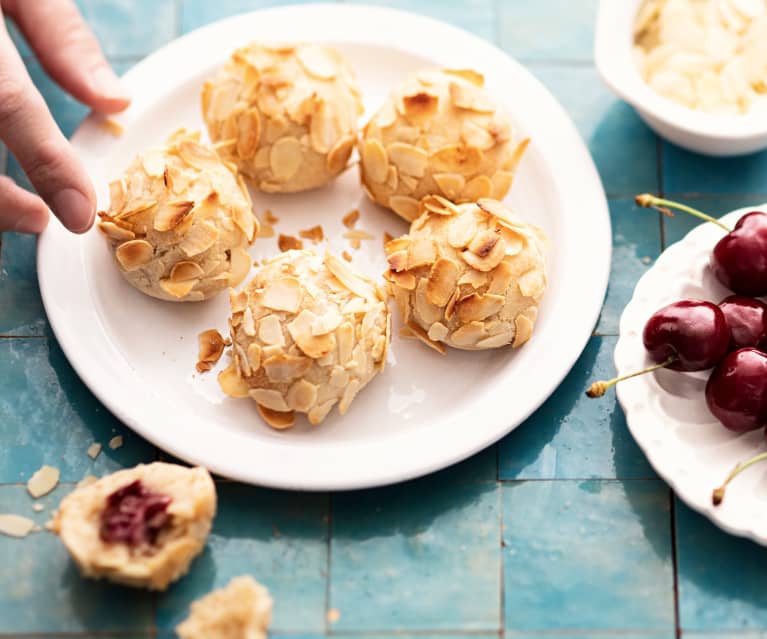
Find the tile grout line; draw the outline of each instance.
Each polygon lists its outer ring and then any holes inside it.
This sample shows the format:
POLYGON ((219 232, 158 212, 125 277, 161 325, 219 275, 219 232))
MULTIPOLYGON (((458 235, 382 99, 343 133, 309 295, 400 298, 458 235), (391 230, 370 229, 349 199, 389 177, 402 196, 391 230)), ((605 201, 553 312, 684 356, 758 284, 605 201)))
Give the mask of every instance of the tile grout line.
MULTIPOLYGON (((658 191, 661 197, 664 197, 663 163, 663 143, 660 138, 656 134, 656 176, 658 187, 658 191)), ((660 234, 660 248, 662 253, 666 247, 666 233, 665 216, 659 211, 657 212, 660 234)))
POLYGON ((333 518, 332 514, 333 504, 333 493, 328 491, 327 500, 327 526, 326 545, 327 549, 326 558, 326 575, 324 616, 325 636, 329 635, 332 629, 330 619, 328 614, 331 608, 331 567, 332 537, 332 528, 333 518))
POLYGON ((673 490, 669 487, 668 489, 670 512, 671 553, 672 565, 673 587, 674 609, 674 615, 675 635, 676 639, 681 639, 682 635, 679 600, 678 571, 677 540, 676 512, 674 494, 673 490))
POLYGON ((500 579, 499 606, 500 610, 499 639, 504 639, 506 630, 505 623, 505 607, 504 554, 504 544, 503 540, 504 526, 503 496, 502 483, 498 482, 497 489, 497 501, 499 517, 499 536, 498 543, 500 559, 499 563, 500 579))

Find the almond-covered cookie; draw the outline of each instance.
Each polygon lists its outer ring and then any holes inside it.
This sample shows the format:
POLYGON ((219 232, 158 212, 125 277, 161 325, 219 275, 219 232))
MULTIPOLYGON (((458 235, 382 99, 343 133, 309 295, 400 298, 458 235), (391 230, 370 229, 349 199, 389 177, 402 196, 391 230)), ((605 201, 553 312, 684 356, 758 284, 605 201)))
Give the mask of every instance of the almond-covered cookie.
POLYGON ((497 200, 481 199, 476 203, 454 204, 439 196, 428 196, 420 204, 421 215, 412 223, 409 234, 389 241, 385 246, 389 267, 385 275, 401 313, 406 336, 417 337, 436 350, 445 352, 445 344, 459 349, 480 350, 511 345, 516 348, 530 339, 546 285, 544 254, 545 238, 540 230, 522 222, 497 200))
POLYGON ((295 192, 319 187, 330 181, 345 169, 357 136, 357 120, 362 111, 360 94, 354 74, 349 65, 336 49, 318 44, 274 45, 254 43, 237 50, 218 73, 204 84, 202 91, 202 111, 211 139, 217 142, 221 155, 236 164, 241 172, 256 189, 268 192, 295 192))
POLYGON ((188 571, 191 561, 202 551, 216 511, 216 490, 209 473, 203 468, 190 468, 173 464, 157 462, 119 471, 76 489, 62 500, 50 527, 61 539, 84 576, 98 579, 103 578, 120 584, 162 591, 188 571))
POLYGON ((192 603, 190 615, 175 628, 180 639, 266 639, 271 618, 273 602, 266 588, 247 575, 233 578, 226 587, 214 591, 192 603))
POLYGON ((181 129, 172 135, 163 147, 152 149, 138 156, 119 179, 110 184, 110 205, 107 211, 101 212, 98 227, 108 240, 120 272, 128 282, 145 294, 164 300, 186 302, 205 300, 242 281, 250 269, 251 261, 246 249, 254 240, 258 229, 258 222, 252 211, 249 193, 233 165, 227 164, 210 148, 199 144, 199 134, 181 129))
POLYGON ((437 194, 456 202, 466 202, 489 197, 502 199, 510 189, 514 171, 529 141, 516 139, 509 117, 483 88, 485 78, 477 72, 469 70, 425 69, 411 76, 393 92, 365 127, 359 143, 361 181, 371 200, 391 209, 409 222, 419 215, 418 203, 426 195, 437 194))
POLYGON ((369 280, 354 272, 346 263, 332 255, 321 256, 307 250, 291 250, 266 262, 243 290, 230 293, 231 313, 232 365, 218 376, 223 391, 234 397, 250 397, 256 402, 261 415, 270 426, 279 429, 294 426, 294 412, 305 413, 311 425, 321 423, 337 403, 341 415, 345 414, 356 395, 384 367, 390 335, 390 317, 383 293, 369 280))

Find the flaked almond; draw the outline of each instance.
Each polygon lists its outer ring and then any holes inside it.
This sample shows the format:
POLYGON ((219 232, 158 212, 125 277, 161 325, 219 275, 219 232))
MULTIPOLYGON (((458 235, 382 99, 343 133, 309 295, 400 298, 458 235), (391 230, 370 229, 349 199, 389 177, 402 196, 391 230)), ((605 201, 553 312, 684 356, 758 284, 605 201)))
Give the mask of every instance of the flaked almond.
POLYGON ((254 316, 251 307, 247 306, 243 312, 240 326, 247 336, 252 337, 256 335, 256 328, 254 316))
POLYGON ((451 216, 459 214, 459 209, 452 202, 445 198, 435 194, 425 196, 421 201, 420 206, 422 211, 444 216, 451 216))
POLYGON ((338 70, 338 64, 328 49, 317 45, 303 45, 296 51, 296 57, 301 65, 308 74, 320 80, 330 80, 336 77, 338 70))
POLYGON ((248 394, 253 399, 260 405, 274 411, 283 412, 289 412, 290 410, 281 393, 275 390, 258 388, 259 389, 251 389, 248 394))
POLYGON ((361 387, 359 380, 353 378, 345 388, 339 404, 339 414, 343 416, 348 410, 352 402, 358 393, 361 387))
POLYGON ((426 91, 419 91, 402 97, 402 105, 406 116, 411 119, 426 119, 431 117, 437 112, 439 104, 439 97, 426 91))
POLYGON ((530 142, 530 138, 524 138, 515 149, 512 155, 502 168, 507 171, 513 172, 514 170, 521 160, 530 142))
POLYGON ((484 175, 478 175, 467 183, 463 192, 463 198, 469 201, 475 201, 480 198, 484 198, 488 197, 492 194, 493 186, 490 178, 484 175))
POLYGON ((170 279, 160 279, 159 282, 160 288, 166 293, 172 297, 177 299, 181 299, 189 295, 193 288, 199 283, 199 279, 194 279, 182 281, 174 281, 170 279))
POLYGON ((491 294, 504 295, 512 281, 513 273, 511 266, 507 261, 501 261, 498 265, 490 274, 491 279, 488 287, 487 292, 491 294))
POLYGON ((487 130, 472 120, 467 120, 463 125, 461 132, 461 140, 466 144, 480 149, 485 152, 495 146, 497 142, 494 136, 487 130))
POLYGON ((533 323, 529 318, 521 314, 514 319, 515 329, 514 339, 511 345, 515 348, 520 346, 529 340, 533 331, 533 323))
POLYGON ((143 154, 141 161, 144 171, 151 177, 160 178, 158 177, 163 177, 166 168, 167 158, 166 154, 163 149, 152 149, 143 154))
POLYGON ((421 278, 417 284, 414 297, 414 314, 422 323, 428 325, 441 320, 443 316, 443 312, 441 308, 431 303, 426 294, 427 279, 421 278))
POLYGON ((305 239, 308 239, 315 243, 320 242, 324 240, 324 234, 322 226, 316 224, 316 226, 303 230, 299 230, 299 236, 305 239))
POLYGON ((445 355, 446 349, 445 345, 440 342, 431 339, 423 328, 416 323, 411 321, 406 325, 412 335, 437 352, 445 355))
POLYGON ((416 268, 420 266, 433 264, 437 258, 437 251, 435 243, 431 238, 425 237, 418 237, 411 242, 408 248, 408 255, 407 268, 408 270, 416 268))
POLYGON ((443 69, 442 72, 446 74, 455 76, 463 79, 471 83, 480 88, 484 87, 485 80, 483 75, 476 71, 469 69, 443 69))
POLYGON ((259 144, 261 133, 261 124, 258 110, 255 108, 251 108, 239 113, 237 120, 237 153, 241 159, 248 160, 254 157, 259 144))
POLYGON ((429 339, 436 342, 440 342, 444 340, 447 336, 449 331, 447 327, 440 322, 434 322, 430 327, 427 333, 429 339))
POLYGON ((359 210, 355 208, 351 210, 342 218, 342 222, 345 227, 350 229, 354 227, 360 216, 359 210))
POLYGON ((298 250, 303 249, 303 242, 299 239, 293 236, 288 235, 280 234, 278 238, 278 248, 283 252, 291 250, 298 250))
POLYGON ((457 329, 450 335, 450 339, 456 346, 463 347, 468 347, 475 346, 478 342, 487 337, 486 329, 483 323, 478 321, 473 321, 464 324, 457 329))
POLYGON ((271 427, 277 430, 283 430, 291 428, 295 425, 295 414, 291 411, 276 411, 262 405, 257 402, 256 404, 258 412, 264 421, 271 427))
POLYGON ((261 366, 262 356, 262 350, 260 346, 255 343, 251 343, 249 346, 246 354, 248 363, 251 369, 254 374, 259 370, 261 366))
POLYGON ((116 180, 109 183, 110 206, 110 210, 115 213, 119 213, 125 205, 126 199, 125 187, 122 179, 116 180))
POLYGON ((305 308, 298 314, 294 320, 286 325, 287 330, 301 351, 309 357, 317 359, 325 355, 335 348, 336 344, 335 335, 331 332, 326 333, 319 335, 315 335, 313 331, 313 327, 317 319, 317 315, 305 308))
POLYGON ((311 367, 312 363, 311 359, 301 356, 288 355, 284 353, 270 356, 262 361, 262 366, 270 381, 275 383, 288 382, 301 377, 306 374, 311 367))
POLYGON ((157 201, 153 199, 148 199, 144 200, 139 200, 132 203, 130 207, 126 208, 120 212, 119 217, 120 219, 124 219, 136 216, 151 210, 157 205, 157 201))
POLYGON ((343 259, 348 262, 352 262, 352 256, 348 253, 349 252, 345 250, 341 252, 341 254, 343 259))
POLYGON ((294 137, 282 137, 271 147, 270 156, 270 165, 272 173, 277 180, 282 181, 287 181, 293 177, 302 163, 303 155, 300 141, 294 137))
POLYGON ((415 290, 416 286, 416 279, 413 273, 407 271, 397 272, 389 269, 386 274, 387 279, 403 289, 410 291, 415 290))
POLYGON ((494 173, 491 180, 493 186, 491 197, 501 201, 507 194, 512 186, 513 178, 513 173, 507 171, 499 170, 494 173))
POLYGON ((496 109, 495 105, 489 95, 478 87, 456 82, 449 84, 449 92, 453 105, 461 109, 470 110, 474 112, 486 114, 493 113, 496 109))
POLYGON ((374 300, 376 296, 375 290, 371 282, 364 279, 353 271, 343 262, 334 256, 326 253, 325 260, 325 264, 330 272, 336 277, 340 283, 353 293, 369 300, 374 300))
POLYGON ((355 143, 355 138, 351 135, 347 135, 338 140, 334 146, 330 150, 326 159, 326 170, 333 175, 340 173, 346 167, 355 143))
POLYGON ((230 270, 228 278, 228 286, 234 287, 240 284, 248 274, 251 268, 251 259, 249 254, 241 247, 236 247, 230 250, 230 270))
POLYGON ((458 277, 460 270, 458 265, 450 259, 440 258, 432 265, 426 286, 426 295, 428 300, 433 304, 440 307, 445 306, 456 288, 458 277))
POLYGON ((427 152, 412 145, 400 142, 395 142, 388 145, 386 149, 389 161, 395 165, 401 174, 403 173, 418 178, 423 177, 428 164, 428 154, 427 152))
POLYGON ((318 396, 318 386, 303 379, 294 383, 289 389, 286 396, 287 403, 290 409, 306 413, 313 407, 317 400, 318 396))
POLYGON ((340 325, 344 318, 335 308, 332 307, 326 311, 324 315, 317 316, 311 327, 312 334, 315 336, 320 336, 334 331, 340 325))
POLYGON ((342 235, 345 239, 370 240, 374 239, 374 236, 366 231, 353 229, 346 232, 342 235))
POLYGON ((219 230, 210 222, 203 222, 194 224, 189 231, 180 242, 179 246, 183 253, 188 257, 193 257, 204 252, 213 246, 219 240, 219 230))
POLYGON ((504 296, 491 294, 480 295, 476 293, 472 294, 458 301, 456 305, 456 314, 459 321, 463 323, 482 320, 500 311, 503 306, 505 300, 504 296))
POLYGON ((342 134, 341 128, 337 117, 331 108, 324 101, 320 101, 311 117, 310 132, 311 147, 317 152, 323 154, 328 153, 335 145, 342 134))
POLYGON ((293 277, 284 277, 269 283, 264 290, 262 301, 263 305, 269 309, 287 311, 293 313, 297 312, 300 305, 301 297, 301 286, 297 279, 293 277))
POLYGON ((170 279, 175 282, 184 281, 194 279, 199 279, 203 277, 204 273, 203 269, 198 263, 189 261, 180 261, 173 266, 170 272, 170 279))
POLYGON ((101 129, 115 137, 121 137, 124 133, 124 127, 119 122, 112 118, 107 117, 99 120, 98 123, 101 129))
POLYGON ((402 195, 395 195, 390 197, 389 202, 389 206, 392 210, 405 219, 411 222, 417 218, 419 214, 419 204, 417 200, 411 197, 402 195))
POLYGON ((440 172, 450 172, 468 175, 476 173, 481 167, 483 159, 483 154, 481 150, 475 147, 462 144, 453 144, 442 147, 430 156, 430 163, 433 169, 440 172))
POLYGON ((514 332, 509 328, 507 330, 485 338, 477 342, 476 346, 481 349, 499 348, 511 343, 514 335, 514 332))
POLYGON ((274 237, 275 233, 274 227, 267 223, 263 222, 259 224, 259 229, 257 235, 260 238, 269 238, 274 237))
POLYGON ((268 223, 272 224, 276 224, 281 220, 269 209, 267 209, 264 213, 264 218, 268 223))
POLYGON ((154 252, 153 246, 148 242, 144 240, 131 240, 118 246, 115 252, 116 258, 125 271, 132 271, 141 267, 152 259, 154 252))
POLYGON ((205 170, 218 167, 220 164, 220 160, 215 152, 197 143, 189 141, 184 141, 179 146, 179 155, 189 165, 199 170, 205 170))
POLYGON ((258 231, 258 224, 253 214, 251 209, 244 206, 234 205, 232 208, 232 219, 234 223, 242 232, 249 243, 253 241, 258 231))
POLYGON ((466 182, 464 177, 457 173, 438 173, 433 175, 433 178, 446 197, 453 200, 457 199, 463 191, 466 182))
POLYGON ((394 236, 388 232, 384 231, 383 236, 383 243, 385 249, 386 245, 394 239, 394 236))
POLYGON ((490 229, 486 229, 476 234, 468 246, 468 250, 475 254, 478 258, 484 258, 488 256, 498 244, 502 242, 500 234, 490 229))
POLYGON ((280 321, 276 315, 271 314, 260 319, 258 327, 258 336, 261 341, 268 345, 280 347, 284 347, 285 340, 280 321))
MULTIPOLYGON (((475 289, 479 289, 487 283, 488 278, 488 274, 472 269, 467 269, 460 277, 458 281, 458 286, 467 285, 475 289)), ((502 266, 505 262, 500 263, 496 270, 502 266)), ((497 291, 488 291, 488 292, 497 293, 497 291)))
POLYGON ((135 233, 132 231, 109 221, 98 223, 98 228, 108 237, 112 240, 119 242, 129 241, 135 239, 135 233))
POLYGON ((49 465, 44 465, 34 473, 27 482, 27 490, 33 499, 37 499, 53 491, 58 484, 60 476, 60 471, 56 468, 49 465))
POLYGON ((313 407, 307 415, 308 420, 312 425, 316 425, 322 422, 330 412, 336 402, 334 398, 313 407))
POLYGON ((248 292, 244 290, 237 292, 230 290, 229 293, 230 309, 233 314, 242 312, 247 307, 249 298, 248 292))
POLYGON ((343 322, 336 330, 336 339, 338 347, 338 363, 345 366, 351 358, 352 352, 354 345, 354 326, 348 322, 343 322))
POLYGON ((543 293, 546 285, 545 276, 541 270, 533 268, 522 274, 518 280, 518 285, 521 293, 526 297, 537 297, 543 293))
POLYGON ((396 273, 408 270, 408 252, 406 248, 402 250, 399 250, 389 254, 388 253, 387 260, 391 270, 396 273))
POLYGON ((218 330, 214 329, 209 329, 198 334, 198 363, 206 363, 210 365, 216 364, 219 360, 224 351, 224 340, 218 330))
POLYGON ((386 180, 389 163, 385 148, 378 139, 369 139, 364 141, 361 151, 361 160, 363 169, 367 178, 373 182, 378 183, 382 183, 386 180))
POLYGON ((234 398, 243 398, 248 396, 249 392, 249 388, 247 384, 242 378, 234 362, 218 374, 217 380, 222 391, 227 395, 234 398))

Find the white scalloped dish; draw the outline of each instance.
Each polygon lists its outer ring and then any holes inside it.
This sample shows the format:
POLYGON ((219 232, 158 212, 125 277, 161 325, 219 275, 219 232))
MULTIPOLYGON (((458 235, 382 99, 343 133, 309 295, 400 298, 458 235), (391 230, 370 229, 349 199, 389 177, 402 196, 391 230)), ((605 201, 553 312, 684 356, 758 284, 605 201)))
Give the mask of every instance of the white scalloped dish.
MULTIPOLYGON (((629 429, 656 471, 687 505, 707 516, 717 525, 729 533, 750 538, 767 546, 767 465, 756 466, 743 473, 728 487, 726 499, 716 508, 711 501, 711 494, 735 465, 767 449, 763 430, 739 435, 724 428, 707 409, 703 391, 710 372, 688 373, 662 370, 617 384, 617 397, 625 413, 629 429)), ((684 238, 664 251, 653 267, 640 280, 620 320, 620 336, 615 349, 614 359, 618 375, 624 375, 650 364, 641 341, 644 324, 653 312, 665 305, 684 298, 704 299, 717 303, 732 293, 717 281, 708 265, 710 253, 724 232, 716 226, 704 223, 694 229, 684 238)), ((765 210, 763 205, 733 211, 720 219, 732 227, 748 211, 765 210)))

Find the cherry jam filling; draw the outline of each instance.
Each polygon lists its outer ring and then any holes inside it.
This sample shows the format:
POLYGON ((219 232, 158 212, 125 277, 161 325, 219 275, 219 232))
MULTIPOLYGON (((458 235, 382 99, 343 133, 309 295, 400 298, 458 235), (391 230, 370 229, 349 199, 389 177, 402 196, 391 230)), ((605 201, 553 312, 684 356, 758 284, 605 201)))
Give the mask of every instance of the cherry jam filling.
POLYGON ((144 486, 139 479, 111 493, 106 500, 106 506, 101 516, 100 536, 103 541, 112 543, 117 542, 133 547, 145 544, 155 544, 159 533, 170 523, 171 517, 166 511, 172 500, 169 496, 151 491, 144 486))

